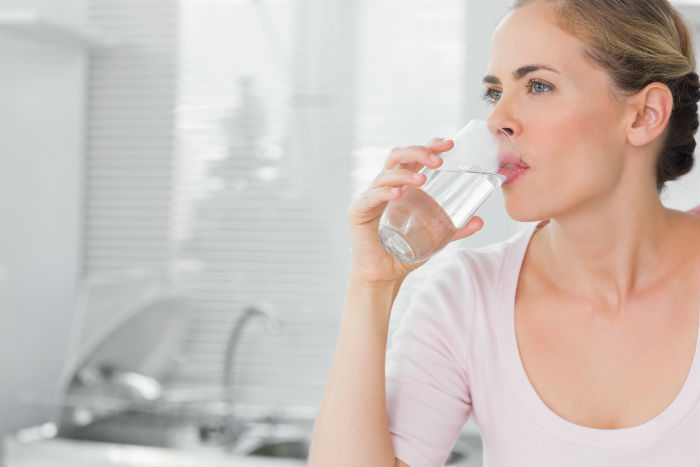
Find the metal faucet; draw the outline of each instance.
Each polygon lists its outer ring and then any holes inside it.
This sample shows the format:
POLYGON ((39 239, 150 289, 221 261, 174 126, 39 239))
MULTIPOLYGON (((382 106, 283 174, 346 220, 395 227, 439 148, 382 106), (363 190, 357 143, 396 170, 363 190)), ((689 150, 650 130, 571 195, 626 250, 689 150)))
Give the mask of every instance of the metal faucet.
POLYGON ((239 340, 247 323, 252 319, 256 317, 265 319, 267 332, 272 335, 279 335, 281 328, 281 321, 274 305, 266 301, 259 301, 244 308, 240 315, 235 321, 228 336, 224 356, 224 361, 222 371, 222 378, 223 400, 227 403, 228 409, 225 426, 221 427, 217 431, 223 431, 219 435, 219 440, 226 444, 233 445, 245 429, 244 424, 238 421, 234 415, 234 397, 233 386, 234 360, 239 340))

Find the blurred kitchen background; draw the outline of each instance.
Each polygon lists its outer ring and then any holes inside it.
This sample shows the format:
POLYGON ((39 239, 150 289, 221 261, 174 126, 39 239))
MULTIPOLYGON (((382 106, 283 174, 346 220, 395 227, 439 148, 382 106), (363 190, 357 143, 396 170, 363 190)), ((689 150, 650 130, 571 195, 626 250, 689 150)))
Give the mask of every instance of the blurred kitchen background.
MULTIPOLYGON (((3 225, 0 231, 0 432, 3 436, 4 465, 303 465, 312 425, 334 351, 350 258, 346 205, 375 177, 391 147, 424 143, 434 136, 451 137, 470 118, 488 115, 480 96, 491 33, 510 2, 465 0, 141 0, 0 0, 0 213, 3 225)), ((523 226, 507 217, 499 191, 480 210, 486 228, 460 245, 480 246, 507 238, 523 226)), ((669 207, 688 209, 700 203, 698 166, 683 179, 669 184, 662 198, 669 207)), ((447 464, 480 465, 479 431, 470 421, 447 464)), ((696 37, 700 30, 700 1, 673 1, 693 25, 696 37)), ((392 330, 410 298, 417 275, 408 280, 395 305, 392 330)), ((415 274, 429 274, 429 265, 415 274)))

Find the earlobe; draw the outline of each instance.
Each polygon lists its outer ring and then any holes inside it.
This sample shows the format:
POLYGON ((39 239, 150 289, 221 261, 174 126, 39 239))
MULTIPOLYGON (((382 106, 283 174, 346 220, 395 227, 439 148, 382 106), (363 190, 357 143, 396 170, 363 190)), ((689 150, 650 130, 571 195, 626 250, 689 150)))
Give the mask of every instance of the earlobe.
POLYGON ((636 94, 633 98, 633 104, 632 109, 635 113, 633 122, 628 130, 628 141, 635 146, 643 146, 657 139, 664 131, 670 118, 673 108, 673 97, 671 92, 667 86, 661 83, 654 82, 650 84, 636 94))

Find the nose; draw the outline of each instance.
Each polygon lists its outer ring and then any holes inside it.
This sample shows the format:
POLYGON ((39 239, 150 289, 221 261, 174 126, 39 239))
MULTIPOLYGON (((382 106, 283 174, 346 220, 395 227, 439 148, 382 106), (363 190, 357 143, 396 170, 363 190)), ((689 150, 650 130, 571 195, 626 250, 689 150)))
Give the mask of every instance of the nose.
POLYGON ((515 138, 522 132, 522 125, 520 121, 516 116, 512 104, 503 97, 494 106, 488 120, 494 123, 500 127, 512 137, 515 138))

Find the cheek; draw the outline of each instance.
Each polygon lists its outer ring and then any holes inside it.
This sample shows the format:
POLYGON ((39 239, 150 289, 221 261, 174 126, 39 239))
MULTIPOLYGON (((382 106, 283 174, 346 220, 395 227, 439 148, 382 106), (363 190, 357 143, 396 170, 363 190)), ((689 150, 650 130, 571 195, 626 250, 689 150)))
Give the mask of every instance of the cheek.
POLYGON ((588 199, 609 191, 618 183, 622 168, 622 142, 612 120, 596 118, 595 113, 581 112, 576 115, 552 115, 528 126, 530 137, 526 157, 532 168, 526 176, 503 189, 506 208, 510 216, 517 221, 528 222, 551 218, 557 213, 588 199))
POLYGON ((624 133, 619 128, 621 120, 615 113, 602 111, 603 112, 592 112, 584 118, 577 119, 577 131, 569 132, 570 138, 567 144, 570 149, 571 159, 570 168, 578 172, 578 176, 567 177, 573 186, 586 186, 592 189, 604 190, 613 187, 620 178, 624 160, 625 142, 624 133))
POLYGON ((570 102, 553 110, 534 124, 533 131, 533 144, 532 165, 536 165, 541 176, 553 183, 558 180, 564 190, 569 186, 592 185, 609 185, 610 179, 617 179, 622 166, 622 155, 624 151, 624 132, 620 130, 621 117, 618 113, 604 105, 587 104, 582 102, 570 102))

